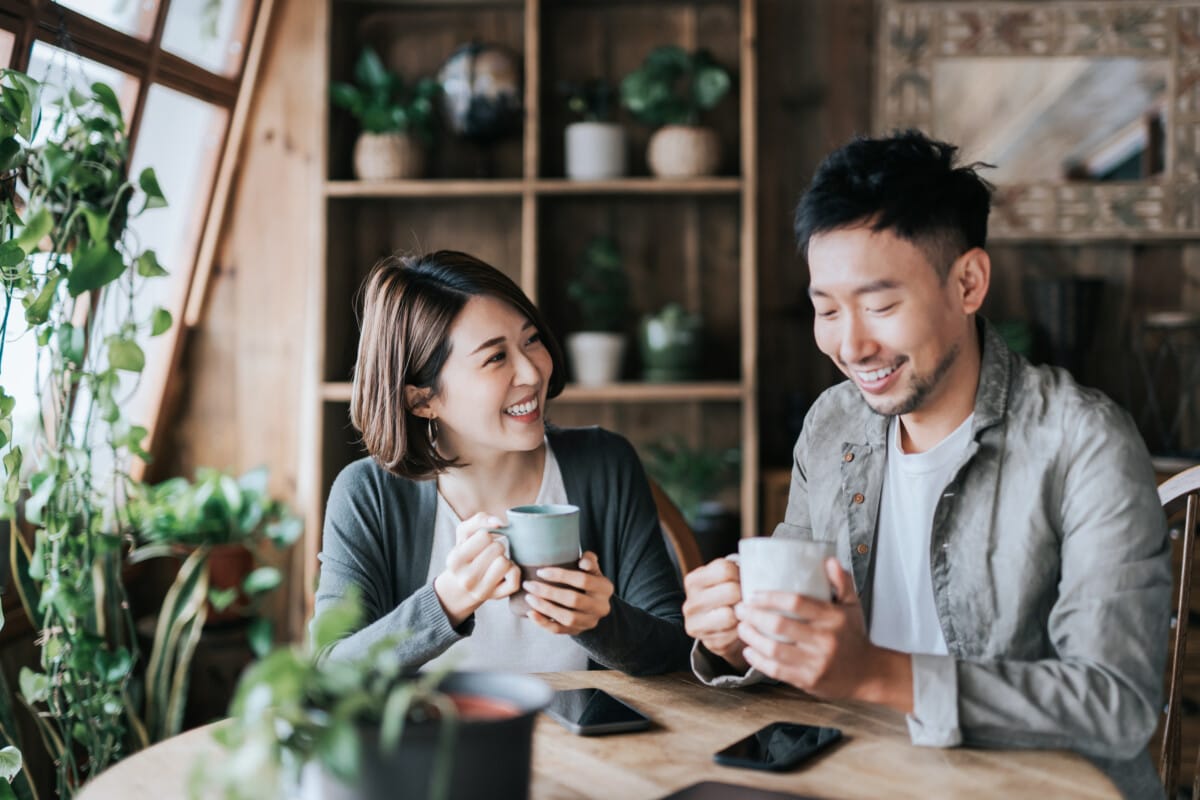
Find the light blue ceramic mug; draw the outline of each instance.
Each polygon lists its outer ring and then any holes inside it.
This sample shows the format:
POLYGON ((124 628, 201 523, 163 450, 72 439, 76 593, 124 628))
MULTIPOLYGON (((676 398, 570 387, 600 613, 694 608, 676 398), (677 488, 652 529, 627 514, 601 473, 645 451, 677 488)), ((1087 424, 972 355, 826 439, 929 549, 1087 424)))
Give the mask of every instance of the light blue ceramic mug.
MULTIPOLYGON (((507 511, 508 524, 495 530, 507 538, 510 559, 521 568, 521 581, 540 580, 536 574, 538 569, 551 566, 577 570, 581 551, 579 528, 579 508, 573 505, 561 504, 540 504, 514 507, 507 511)), ((511 612, 525 617, 529 609, 523 589, 519 589, 509 599, 511 612)))

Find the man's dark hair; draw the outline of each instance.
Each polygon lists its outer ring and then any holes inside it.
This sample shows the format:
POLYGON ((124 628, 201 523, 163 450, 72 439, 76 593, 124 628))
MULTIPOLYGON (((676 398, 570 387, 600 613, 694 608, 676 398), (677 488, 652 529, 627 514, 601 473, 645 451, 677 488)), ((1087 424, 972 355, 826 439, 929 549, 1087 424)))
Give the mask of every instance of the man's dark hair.
POLYGON ((806 257, 811 236, 867 223, 875 231, 888 230, 919 247, 944 281, 954 260, 967 250, 985 245, 992 186, 975 172, 988 164, 956 165, 956 146, 929 138, 920 131, 908 130, 880 138, 857 138, 830 154, 819 166, 796 210, 794 225, 799 251, 806 257))

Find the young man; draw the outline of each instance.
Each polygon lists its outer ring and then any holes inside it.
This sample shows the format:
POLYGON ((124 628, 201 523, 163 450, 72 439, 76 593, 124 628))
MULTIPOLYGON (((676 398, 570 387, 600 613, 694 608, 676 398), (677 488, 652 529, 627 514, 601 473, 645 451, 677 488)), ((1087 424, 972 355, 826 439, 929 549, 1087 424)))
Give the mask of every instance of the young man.
POLYGON ((686 576, 685 626, 697 641, 692 664, 700 677, 715 685, 739 685, 769 676, 822 697, 862 699, 906 712, 912 741, 919 745, 1070 748, 1089 756, 1130 796, 1162 795, 1146 746, 1159 718, 1171 588, 1168 541, 1148 453, 1129 417, 1101 393, 1078 386, 1064 370, 1033 366, 1010 350, 978 313, 988 290, 991 263, 984 247, 991 188, 969 167, 955 165, 955 148, 912 131, 881 139, 857 139, 831 155, 819 168, 795 215, 798 242, 809 263, 816 343, 849 379, 816 400, 796 444, 788 510, 774 535, 836 542, 838 557, 825 564, 837 598, 831 603, 783 593, 741 598, 736 564, 722 558, 686 576))

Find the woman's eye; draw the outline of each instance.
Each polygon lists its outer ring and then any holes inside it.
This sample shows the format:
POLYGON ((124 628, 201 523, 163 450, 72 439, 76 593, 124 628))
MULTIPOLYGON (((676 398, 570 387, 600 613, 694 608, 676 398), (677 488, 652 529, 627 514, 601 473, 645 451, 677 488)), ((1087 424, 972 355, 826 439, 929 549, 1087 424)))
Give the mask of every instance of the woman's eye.
POLYGON ((533 344, 541 342, 542 337, 541 337, 540 333, 535 333, 527 339, 526 345, 533 344))
POLYGON ((499 351, 486 360, 485 365, 493 363, 499 363, 504 360, 505 356, 504 351, 499 351))

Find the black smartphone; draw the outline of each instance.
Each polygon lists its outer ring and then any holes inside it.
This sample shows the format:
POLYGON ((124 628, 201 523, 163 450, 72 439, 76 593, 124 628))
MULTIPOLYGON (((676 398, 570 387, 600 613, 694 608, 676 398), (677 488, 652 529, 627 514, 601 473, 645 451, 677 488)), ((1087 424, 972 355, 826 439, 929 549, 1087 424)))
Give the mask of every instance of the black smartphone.
POLYGON ((545 712, 573 733, 581 735, 593 735, 644 730, 650 727, 652 720, 639 711, 600 689, 592 688, 558 690, 545 712))
POLYGON ((714 760, 721 765, 778 771, 790 769, 808 759, 841 739, 842 733, 840 729, 785 722, 774 722, 714 754, 714 760))

